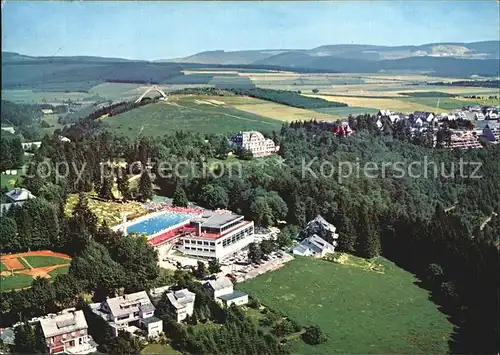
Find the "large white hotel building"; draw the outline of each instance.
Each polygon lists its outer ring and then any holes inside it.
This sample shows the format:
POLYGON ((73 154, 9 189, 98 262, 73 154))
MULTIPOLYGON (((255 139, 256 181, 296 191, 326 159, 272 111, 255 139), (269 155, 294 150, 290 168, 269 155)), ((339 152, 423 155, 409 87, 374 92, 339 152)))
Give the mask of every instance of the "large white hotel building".
POLYGON ((193 257, 206 259, 215 258, 222 260, 231 255, 247 247, 250 243, 254 242, 254 221, 245 221, 243 216, 232 214, 221 214, 214 212, 209 212, 191 219, 190 224, 184 227, 184 232, 190 231, 181 237, 181 245, 178 250, 185 254, 193 257))

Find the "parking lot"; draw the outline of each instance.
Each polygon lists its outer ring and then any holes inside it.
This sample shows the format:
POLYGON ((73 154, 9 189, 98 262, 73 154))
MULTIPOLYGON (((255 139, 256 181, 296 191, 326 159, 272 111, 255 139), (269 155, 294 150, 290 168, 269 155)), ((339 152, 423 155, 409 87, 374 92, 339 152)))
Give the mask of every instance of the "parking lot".
MULTIPOLYGON (((294 257, 284 251, 280 251, 274 252, 267 256, 267 260, 262 260, 258 263, 251 263, 247 256, 247 250, 243 250, 220 262, 221 266, 221 272, 216 276, 221 276, 229 274, 233 275, 237 282, 241 282, 267 272, 277 269, 286 262, 291 261, 294 257)), ((160 246, 159 255, 159 266, 163 268, 175 270, 178 261, 184 268, 188 269, 192 266, 196 266, 199 260, 195 258, 180 255, 175 249, 162 250, 160 246)), ((207 264, 206 260, 202 260, 207 264)))
POLYGON ((243 262, 238 261, 230 262, 228 266, 222 266, 228 268, 228 273, 232 274, 235 278, 237 282, 241 282, 255 277, 259 275, 263 274, 269 271, 275 270, 279 268, 285 263, 293 259, 293 256, 283 251, 274 252, 269 255, 267 260, 262 260, 257 264, 248 263, 246 256, 243 262))

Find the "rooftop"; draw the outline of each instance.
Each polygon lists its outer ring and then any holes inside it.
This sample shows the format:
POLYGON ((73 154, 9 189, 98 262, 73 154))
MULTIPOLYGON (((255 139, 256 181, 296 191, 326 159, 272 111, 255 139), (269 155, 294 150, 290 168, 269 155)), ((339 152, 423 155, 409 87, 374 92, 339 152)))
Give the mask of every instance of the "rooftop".
POLYGON ((235 221, 239 219, 243 219, 243 216, 231 213, 227 214, 220 213, 214 212, 207 212, 203 214, 192 219, 192 222, 201 223, 202 227, 209 228, 220 228, 229 223, 235 221))
POLYGON ((30 191, 24 188, 15 188, 15 189, 6 193, 7 198, 11 201, 14 202, 18 202, 27 200, 35 197, 30 191))
POLYGON ((132 313, 141 310, 147 312, 155 309, 145 291, 141 291, 135 293, 113 298, 109 298, 105 301, 108 305, 111 312, 114 316, 119 316, 132 313))
POLYGON ((40 319, 40 324, 44 334, 45 338, 51 337, 57 335, 64 334, 72 332, 79 330, 88 328, 82 309, 78 311, 70 312, 50 317, 40 319))
POLYGON ((177 291, 171 292, 167 294, 167 297, 172 305, 177 309, 180 309, 186 307, 186 305, 195 301, 195 294, 187 289, 182 289, 177 291))
POLYGON ((229 278, 226 277, 222 277, 215 280, 210 280, 205 283, 205 285, 210 285, 211 288, 215 290, 219 290, 233 286, 233 284, 229 278))
POLYGON ((247 295, 246 293, 239 291, 234 291, 232 293, 220 296, 218 298, 223 300, 228 301, 242 297, 247 295))

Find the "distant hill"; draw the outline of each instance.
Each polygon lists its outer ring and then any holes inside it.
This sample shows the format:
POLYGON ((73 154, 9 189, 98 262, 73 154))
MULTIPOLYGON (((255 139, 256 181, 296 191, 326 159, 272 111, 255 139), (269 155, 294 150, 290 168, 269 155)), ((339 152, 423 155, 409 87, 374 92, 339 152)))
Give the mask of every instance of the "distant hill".
POLYGON ((198 53, 188 57, 169 60, 182 63, 215 64, 249 64, 257 66, 266 65, 295 68, 303 68, 336 72, 374 72, 395 71, 428 72, 441 76, 453 76, 464 77, 475 75, 496 76, 499 72, 498 61, 500 57, 500 41, 485 41, 469 43, 434 43, 415 46, 383 46, 354 44, 326 45, 307 50, 296 50, 276 49, 241 51, 212 51, 198 53))
POLYGON ((200 52, 184 58, 177 58, 164 60, 160 60, 157 62, 170 62, 187 63, 210 64, 221 64, 225 65, 236 64, 251 64, 254 62, 268 58, 281 53, 287 52, 302 51, 300 50, 275 49, 277 50, 255 50, 233 51, 228 52, 221 50, 200 52))
MULTIPOLYGON (((360 59, 377 61, 427 56, 432 57, 449 57, 461 59, 500 59, 500 41, 484 41, 483 42, 463 43, 458 42, 452 43, 434 43, 415 46, 386 46, 351 44, 326 45, 310 49, 295 49, 291 50, 285 49, 249 50, 239 51, 227 51, 219 50, 202 52, 183 58, 168 59, 162 61, 193 63, 218 64, 248 64, 279 63, 275 57, 284 54, 302 54, 314 57, 323 57, 328 56, 347 59, 360 59)), ((283 62, 275 65, 284 65, 283 62)))
POLYGON ((45 91, 85 91, 101 82, 118 82, 147 84, 186 83, 205 83, 212 78, 184 78, 183 70, 193 68, 228 68, 242 70, 288 70, 302 72, 376 73, 380 72, 415 73, 429 73, 436 76, 466 78, 473 75, 488 76, 499 76, 499 54, 500 40, 470 43, 438 43, 419 46, 398 46, 394 47, 350 44, 322 46, 308 50, 275 49, 236 51, 211 51, 198 53, 188 57, 159 61, 146 61, 88 56, 65 56, 36 57, 10 52, 2 52, 2 89, 26 88, 45 91))

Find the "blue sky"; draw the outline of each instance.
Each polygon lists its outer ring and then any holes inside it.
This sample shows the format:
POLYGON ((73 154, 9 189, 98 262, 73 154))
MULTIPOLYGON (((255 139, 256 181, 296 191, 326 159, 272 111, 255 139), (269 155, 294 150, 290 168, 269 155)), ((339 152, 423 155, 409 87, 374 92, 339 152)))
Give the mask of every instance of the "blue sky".
POLYGON ((15 2, 7 0, 2 7, 2 50, 31 55, 89 55, 153 60, 186 56, 200 51, 221 49, 226 50, 281 48, 312 48, 322 45, 347 43, 389 45, 419 44, 437 42, 467 42, 499 39, 499 3, 495 1, 439 1, 285 2, 85 2, 81 1, 61 2, 15 2))

